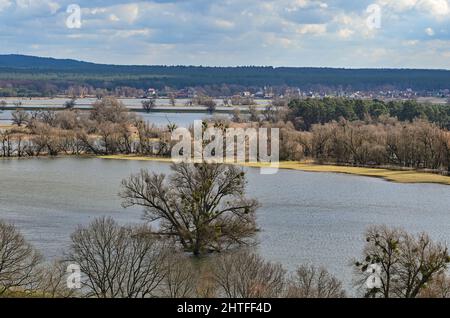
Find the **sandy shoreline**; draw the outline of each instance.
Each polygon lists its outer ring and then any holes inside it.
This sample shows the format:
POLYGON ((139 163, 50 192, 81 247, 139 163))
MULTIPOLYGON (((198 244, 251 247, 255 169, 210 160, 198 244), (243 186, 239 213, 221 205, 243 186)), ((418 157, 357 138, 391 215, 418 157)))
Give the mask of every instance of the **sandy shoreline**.
MULTIPOLYGON (((331 165, 322 165, 305 162, 280 162, 279 167, 281 169, 286 169, 310 172, 339 173, 371 177, 381 178, 387 181, 399 183, 432 183, 437 184, 450 185, 450 177, 432 173, 422 172, 407 170, 394 170, 379 168, 370 168, 354 167, 331 165)), ((111 155, 107 156, 97 156, 97 158, 113 160, 126 160, 149 161, 165 162, 170 163, 173 161, 169 158, 151 157, 127 155, 111 155)), ((264 167, 264 164, 260 163, 247 163, 241 165, 248 167, 259 168, 264 167)))

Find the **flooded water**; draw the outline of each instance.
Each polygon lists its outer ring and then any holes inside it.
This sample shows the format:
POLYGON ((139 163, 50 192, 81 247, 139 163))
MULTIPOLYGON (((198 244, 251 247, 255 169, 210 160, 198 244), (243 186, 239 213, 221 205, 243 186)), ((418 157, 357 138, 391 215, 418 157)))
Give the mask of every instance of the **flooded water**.
MULTIPOLYGON (((324 266, 350 286, 352 270, 348 265, 351 259, 360 255, 364 242, 364 231, 369 225, 384 224, 403 227, 412 232, 427 231, 434 239, 450 242, 450 186, 423 184, 396 184, 373 178, 346 175, 285 170, 273 175, 260 175, 258 169, 248 169, 248 196, 257 198, 262 206, 257 213, 257 221, 261 231, 258 235, 259 244, 257 250, 267 259, 281 263, 290 271, 300 264, 306 263, 324 266)), ((48 258, 58 257, 66 250, 72 233, 78 225, 85 225, 100 216, 111 216, 123 224, 141 223, 141 208, 122 209, 118 193, 122 179, 144 168, 161 173, 171 173, 167 163, 66 158, 55 159, 0 160, 0 218, 15 223, 28 239, 48 258)))
MULTIPOLYGON (((141 116, 144 120, 154 124, 158 126, 166 126, 170 123, 175 124, 180 127, 189 127, 196 120, 210 119, 214 116, 229 118, 232 116, 228 114, 220 114, 212 115, 206 112, 202 113, 190 113, 184 112, 180 113, 172 112, 153 112, 151 113, 138 113, 138 116, 141 116)), ((12 117, 11 115, 12 111, 8 110, 0 111, 0 124, 12 123, 12 117)))
MULTIPOLYGON (((6 101, 8 107, 17 107, 17 105, 24 107, 45 107, 54 108, 63 107, 65 103, 70 98, 51 98, 53 99, 37 98, 32 99, 26 98, 0 98, 0 100, 6 101)), ((140 109, 142 105, 141 103, 143 99, 137 98, 118 98, 126 107, 131 108, 135 108, 140 109)), ((95 98, 81 98, 76 100, 77 107, 84 108, 88 108, 98 100, 95 98)), ((166 98, 156 99, 156 106, 165 107, 170 107, 170 100, 166 98)), ((176 99, 175 107, 183 107, 189 104, 190 99, 176 99)), ((256 99, 255 101, 256 105, 262 107, 268 105, 270 102, 270 100, 264 99, 256 99)), ((219 106, 223 104, 223 99, 215 99, 216 104, 219 106)))
MULTIPOLYGON (((172 110, 170 111, 158 110, 158 112, 146 113, 137 113, 146 120, 159 126, 165 126, 170 123, 174 123, 178 126, 187 127, 197 120, 210 118, 214 116, 205 111, 205 107, 195 106, 189 106, 188 110, 193 112, 186 112, 186 105, 189 99, 176 99, 176 107, 170 106, 169 99, 156 99, 156 106, 160 108, 167 108, 172 110), (177 110, 183 110, 178 113, 177 110)), ((11 123, 12 119, 11 114, 15 106, 20 102, 20 107, 34 108, 32 107, 40 108, 44 107, 49 109, 62 107, 68 99, 61 98, 47 99, 28 99, 6 98, 4 99, 7 103, 7 107, 11 107, 11 109, 4 110, 0 110, 0 124, 11 123)), ((127 108, 134 109, 142 109, 141 101, 144 99, 130 99, 120 99, 127 108)), ((81 108, 89 109, 93 103, 98 100, 94 98, 84 98, 76 100, 76 107, 81 108)), ((256 100, 258 107, 265 107, 269 102, 268 100, 256 100)), ((226 107, 218 106, 217 109, 231 111, 233 107, 226 107)), ((231 117, 231 114, 215 114, 215 116, 231 117)), ((217 105, 222 105, 222 100, 216 99, 217 105)))

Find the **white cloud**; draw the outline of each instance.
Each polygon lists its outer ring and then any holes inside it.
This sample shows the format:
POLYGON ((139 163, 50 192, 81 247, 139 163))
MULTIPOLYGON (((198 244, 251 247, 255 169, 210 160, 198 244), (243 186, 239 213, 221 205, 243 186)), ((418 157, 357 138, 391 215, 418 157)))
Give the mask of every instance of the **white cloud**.
POLYGON ((402 44, 406 46, 414 46, 418 44, 420 42, 417 40, 406 40, 408 41, 403 41, 402 44))
POLYGON ((131 4, 115 5, 107 7, 97 7, 86 10, 88 14, 98 16, 99 18, 103 18, 108 20, 111 22, 115 22, 122 21, 127 23, 132 24, 138 19, 140 12, 140 5, 133 3, 131 4))
POLYGON ((393 10, 397 12, 404 12, 410 10, 414 10, 428 14, 430 14, 435 17, 440 17, 445 16, 450 14, 450 6, 448 0, 379 0, 378 3, 379 4, 393 10))
POLYGON ((425 33, 429 36, 433 36, 435 35, 435 31, 430 27, 429 27, 425 29, 425 33))
POLYGON ((0 0, 0 36, 8 37, 8 51, 77 58, 105 62, 131 63, 236 65, 243 64, 368 67, 398 66, 403 67, 438 67, 450 68, 450 61, 440 58, 450 47, 448 42, 434 42, 448 39, 447 27, 450 22, 449 0, 369 0, 362 5, 360 0, 218 0, 214 1, 198 0, 154 0, 150 1, 124 0, 76 0, 82 9, 83 28, 75 30, 65 29, 65 6, 71 0, 0 0), (369 30, 366 21, 365 3, 382 3, 382 29, 369 30), (30 43, 38 45, 33 52, 30 43), (360 48, 364 48, 367 52, 358 53, 360 48), (311 38, 320 35, 320 41, 311 38))
POLYGON ((110 14, 109 19, 109 21, 113 22, 117 22, 121 20, 114 14, 110 14))
POLYGON ((131 24, 131 23, 135 22, 139 15, 139 5, 137 4, 130 4, 126 5, 121 5, 113 7, 114 14, 121 20, 123 20, 131 24))
POLYGON ((351 14, 343 13, 344 14, 339 14, 335 16, 332 22, 337 29, 337 35, 341 38, 348 38, 354 35, 359 35, 365 38, 372 38, 377 33, 377 29, 369 28, 365 16, 356 14, 355 13, 351 14))
POLYGON ((288 0, 288 2, 284 4, 285 3, 280 4, 281 0, 277 0, 270 4, 270 8, 275 8, 280 6, 280 5, 285 8, 285 11, 290 12, 295 12, 304 9, 313 7, 317 7, 321 9, 326 9, 328 8, 328 4, 324 2, 315 0, 288 0))
POLYGON ((102 14, 107 12, 107 8, 91 8, 93 9, 88 9, 88 13, 92 14, 93 15, 102 14))
POLYGON ((12 2, 9 0, 0 0, 0 12, 8 8, 12 5, 12 2))
POLYGON ((43 10, 47 11, 48 10, 52 14, 54 14, 59 10, 60 6, 58 3, 50 0, 16 0, 16 5, 19 9, 23 10, 27 10, 28 9, 36 11, 40 9, 43 10))
POLYGON ((326 33, 327 31, 327 25, 325 24, 305 24, 297 26, 296 31, 299 34, 305 35, 306 34, 320 35, 326 33))
POLYGON ((341 38, 342 38, 346 39, 351 37, 354 33, 354 31, 350 29, 346 28, 342 29, 341 28, 338 32, 338 36, 341 38))
POLYGON ((310 3, 310 1, 308 0, 292 0, 286 7, 286 11, 290 12, 299 10, 300 8, 304 8, 308 6, 310 3))
POLYGON ((280 46, 286 49, 288 48, 292 48, 294 46, 295 42, 290 38, 279 37, 278 35, 273 34, 269 34, 265 39, 263 47, 264 46, 265 48, 270 47, 278 47, 280 46))
POLYGON ((418 1, 418 8, 426 11, 437 17, 448 15, 450 13, 450 9, 449 4, 447 0, 422 0, 418 1))
POLYGON ((114 35, 116 37, 127 38, 135 36, 146 36, 150 35, 151 32, 150 29, 136 29, 134 30, 121 30, 117 31, 114 35))
POLYGON ((218 19, 214 21, 214 23, 218 28, 223 29, 231 29, 236 25, 231 21, 223 19, 218 19))
POLYGON ((379 0, 378 3, 379 4, 383 6, 386 6, 395 11, 399 12, 403 12, 407 10, 413 9, 417 4, 418 0, 379 0))

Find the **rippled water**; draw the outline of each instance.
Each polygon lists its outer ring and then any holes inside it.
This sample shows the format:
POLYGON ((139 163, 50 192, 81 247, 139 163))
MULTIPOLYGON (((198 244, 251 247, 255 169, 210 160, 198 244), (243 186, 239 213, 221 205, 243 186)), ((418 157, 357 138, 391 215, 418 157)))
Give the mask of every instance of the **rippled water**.
MULTIPOLYGON (((441 185, 407 184, 390 183, 379 179, 345 175, 284 170, 275 175, 260 175, 258 169, 248 169, 248 195, 256 198, 263 204, 257 213, 260 229, 258 251, 268 259, 280 262, 292 270, 300 263, 309 263, 325 266, 350 286, 351 269, 348 265, 351 259, 360 255, 364 243, 363 232, 369 225, 378 224, 401 226, 412 232, 426 231, 435 239, 450 241, 450 187, 441 185)), ((140 223, 141 212, 140 208, 122 209, 117 194, 120 188, 120 181, 130 174, 146 168, 156 172, 169 173, 169 165, 164 163, 70 158, 66 159, 46 159, 0 160, 0 218, 13 222, 19 227, 27 238, 49 258, 60 256, 68 245, 70 235, 79 224, 85 225, 97 217, 105 215, 113 217, 121 223, 140 223)))

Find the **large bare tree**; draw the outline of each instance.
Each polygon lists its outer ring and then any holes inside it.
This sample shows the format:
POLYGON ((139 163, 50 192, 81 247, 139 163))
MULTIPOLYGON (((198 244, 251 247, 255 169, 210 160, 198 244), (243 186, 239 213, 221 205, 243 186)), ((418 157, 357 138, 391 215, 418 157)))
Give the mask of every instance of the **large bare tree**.
POLYGON ((151 223, 157 223, 158 227, 155 233, 175 238, 186 250, 196 255, 206 252, 218 251, 245 244, 252 243, 251 239, 256 231, 255 216, 255 211, 258 205, 257 201, 245 197, 246 178, 243 170, 234 166, 200 163, 202 164, 190 164, 182 163, 171 166, 173 173, 170 178, 143 170, 139 173, 122 182, 123 189, 120 196, 124 199, 123 206, 128 207, 138 205, 144 207, 144 219, 151 223))
POLYGON ((0 296, 6 293, 15 291, 26 292, 32 289, 40 280, 39 267, 42 259, 40 255, 25 239, 13 225, 0 221, 0 296))
POLYGON ((85 295, 89 297, 93 296, 101 298, 141 298, 154 296, 165 275, 166 259, 166 248, 162 242, 153 236, 148 235, 148 227, 122 227, 110 218, 102 218, 96 220, 86 228, 79 228, 72 236, 71 250, 67 258, 68 262, 79 265, 84 277, 82 284, 85 295))
POLYGON ((423 289, 432 281, 446 270, 450 260, 446 246, 432 241, 429 236, 424 233, 414 236, 400 229, 383 226, 375 226, 368 229, 366 236, 366 244, 363 254, 363 260, 355 262, 356 284, 363 292, 365 297, 404 298, 413 298, 418 297, 423 289), (371 277, 374 279, 374 284, 366 284, 371 277))

